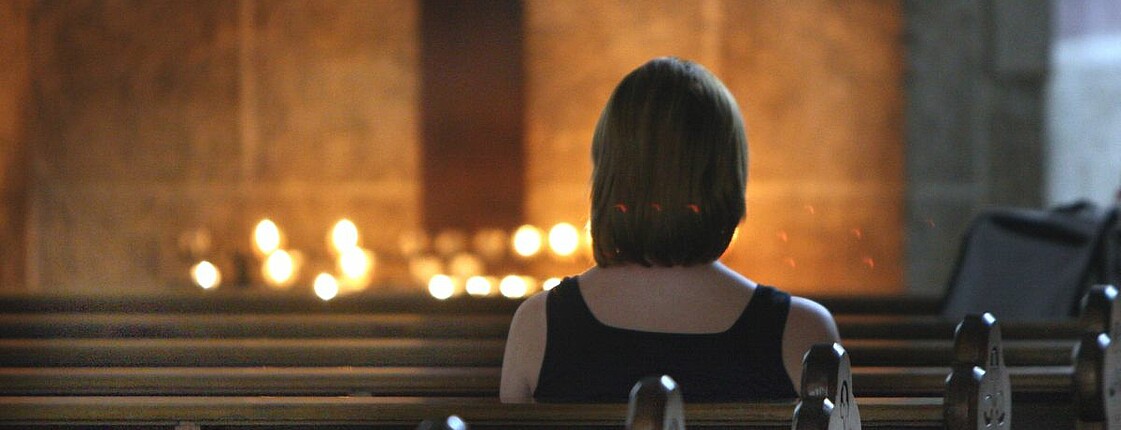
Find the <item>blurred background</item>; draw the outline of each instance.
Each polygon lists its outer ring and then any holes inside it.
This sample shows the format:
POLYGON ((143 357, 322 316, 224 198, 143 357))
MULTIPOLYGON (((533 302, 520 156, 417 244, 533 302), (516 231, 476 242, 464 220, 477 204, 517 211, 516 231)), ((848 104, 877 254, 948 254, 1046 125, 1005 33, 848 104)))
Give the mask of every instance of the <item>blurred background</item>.
POLYGON ((588 217, 591 134, 601 108, 618 80, 651 57, 673 55, 700 62, 722 79, 738 99, 748 127, 750 167, 748 214, 723 262, 759 282, 810 295, 942 295, 968 220, 987 206, 1045 207, 1081 199, 1109 205, 1121 186, 1121 5, 1114 0, 760 0, 522 0, 197 0, 2 0, 0 12, 0 293, 99 294, 160 293, 212 288, 276 290, 333 297, 340 294, 469 294, 531 294, 550 278, 578 273, 591 263, 584 230, 588 217))

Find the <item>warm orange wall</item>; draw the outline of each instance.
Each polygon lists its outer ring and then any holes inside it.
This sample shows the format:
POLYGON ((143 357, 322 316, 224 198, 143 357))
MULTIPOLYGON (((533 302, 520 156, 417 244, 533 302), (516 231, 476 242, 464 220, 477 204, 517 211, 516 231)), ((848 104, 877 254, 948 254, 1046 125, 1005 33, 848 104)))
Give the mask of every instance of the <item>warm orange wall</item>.
MULTIPOLYGON (((184 279, 189 260, 180 245, 186 233, 206 229, 214 242, 210 252, 230 271, 234 250, 247 248, 249 228, 262 216, 272 216, 290 235, 290 246, 322 255, 327 228, 342 215, 354 219, 369 246, 389 255, 396 250, 398 234, 420 228, 419 134, 418 1, 317 1, 216 0, 132 2, 77 0, 69 2, 30 2, 30 71, 36 114, 28 123, 29 164, 35 166, 29 219, 29 282, 39 291, 121 291, 164 288, 184 279)), ((748 123, 752 161, 747 224, 726 262, 755 279, 801 293, 902 293, 902 100, 901 13, 897 2, 876 0, 738 1, 525 0, 526 215, 529 222, 544 226, 563 220, 582 225, 587 218, 590 135, 599 111, 614 85, 627 72, 653 56, 676 55, 700 61, 722 78, 740 101, 748 123)), ((558 276, 581 268, 579 263, 545 269, 558 276)), ((0 129, 18 115, 0 109, 0 129)))
POLYGON ((21 291, 24 287, 24 263, 27 184, 26 144, 23 121, 28 91, 28 25, 31 0, 17 0, 0 2, 0 65, 0 123, 0 291, 21 291))
POLYGON ((528 168, 527 212, 532 222, 543 226, 564 220, 582 225, 587 220, 590 137, 599 112, 615 84, 625 74, 651 57, 672 55, 700 61, 722 78, 739 100, 748 125, 751 157, 748 218, 734 249, 726 255, 725 262, 756 280, 804 293, 902 293, 903 186, 901 9, 896 1, 701 1, 697 2, 557 1, 528 1, 528 168))
POLYGON ((30 227, 36 240, 31 249, 32 285, 42 291, 123 291, 165 288, 184 279, 191 262, 180 245, 186 234, 200 230, 208 231, 213 245, 208 253, 230 277, 235 250, 248 251, 250 227, 261 217, 271 216, 289 236, 288 246, 324 254, 327 231, 340 216, 351 216, 370 243, 394 244, 398 231, 416 227, 418 218, 417 149, 416 4, 396 0, 331 2, 210 0, 125 2, 111 1, 39 2, 32 25, 37 112, 32 159, 37 168, 30 227))

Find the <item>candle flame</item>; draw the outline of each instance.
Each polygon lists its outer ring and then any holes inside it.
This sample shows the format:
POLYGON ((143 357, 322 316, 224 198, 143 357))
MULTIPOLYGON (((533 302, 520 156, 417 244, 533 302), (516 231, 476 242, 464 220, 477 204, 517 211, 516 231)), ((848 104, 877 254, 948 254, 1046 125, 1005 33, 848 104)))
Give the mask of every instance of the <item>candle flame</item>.
POLYGON ((501 280, 499 286, 500 293, 504 296, 512 299, 525 297, 528 292, 528 285, 525 278, 514 275, 508 275, 501 280))
POLYGON ((465 288, 467 293, 472 296, 481 297, 489 295, 492 290, 492 281, 486 277, 482 276, 473 276, 467 279, 465 288))
POLYGON ((574 253, 579 245, 579 231, 571 224, 562 222, 557 224, 550 229, 548 236, 549 246, 553 253, 559 256, 568 256, 574 253))
POLYGON ((265 218, 260 221, 256 226, 254 230, 254 244, 258 252, 263 255, 268 255, 279 249, 281 238, 281 234, 277 225, 272 220, 265 218))
POLYGON ((451 297, 454 293, 455 283, 448 275, 439 274, 434 276, 429 280, 428 289, 431 295, 435 298, 441 300, 445 300, 451 297))
POLYGON ((561 283, 562 279, 557 277, 553 277, 545 280, 542 284, 542 290, 548 291, 554 288, 561 283))
POLYGON ((366 286, 372 274, 376 260, 372 252, 356 246, 342 251, 338 259, 338 268, 345 284, 351 287, 361 288, 366 286))
POLYGON ((283 287, 288 286, 293 279, 296 272, 296 264, 294 259, 291 254, 284 250, 277 250, 270 254, 265 261, 263 269, 266 281, 271 285, 277 287, 283 287))
POLYGON ((217 267, 208 261, 203 260, 192 267, 191 271, 191 275, 195 283, 200 287, 204 289, 210 289, 216 287, 221 282, 221 277, 217 267))
POLYGON ((327 273, 319 273, 314 281, 313 288, 316 295, 321 299, 325 301, 328 301, 336 297, 339 292, 339 286, 337 280, 331 275, 327 273))
POLYGON ((537 254, 542 249, 542 232, 536 227, 529 225, 523 225, 516 230, 513 239, 513 247, 515 252, 522 257, 531 257, 537 254))
POLYGON ((348 219, 344 218, 336 223, 332 229, 331 235, 332 245, 337 253, 342 254, 353 248, 357 248, 359 241, 359 234, 356 225, 348 219))

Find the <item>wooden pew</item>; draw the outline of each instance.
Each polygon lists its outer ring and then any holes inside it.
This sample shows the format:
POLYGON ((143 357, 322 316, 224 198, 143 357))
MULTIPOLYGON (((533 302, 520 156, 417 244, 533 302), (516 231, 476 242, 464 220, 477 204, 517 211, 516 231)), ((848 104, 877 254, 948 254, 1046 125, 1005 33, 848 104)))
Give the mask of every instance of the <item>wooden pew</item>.
MULTIPOLYGON (((177 396, 198 395, 228 395, 235 396, 268 395, 303 396, 328 395, 376 395, 497 397, 501 368, 495 367, 248 367, 0 367, 0 395, 165 395, 177 396)), ((859 396, 942 397, 945 391, 945 380, 951 367, 852 367, 855 394, 859 396)), ((1073 371, 1071 366, 1013 367, 1007 369, 1014 393, 1070 397, 1073 371)))
POLYGON ((1121 429, 1121 338, 1121 303, 1121 295, 1115 287, 1107 285, 1097 285, 1083 298, 1081 318, 1085 331, 1074 352, 1075 360, 1073 384, 1073 392, 1078 411, 1080 429, 1121 429))
MULTIPOLYGON (((165 294, 94 295, 54 294, 0 294, 0 314, 23 313, 195 313, 267 313, 272 314, 295 313, 340 313, 344 314, 383 313, 465 314, 470 313, 482 313, 512 315, 521 301, 497 297, 478 298, 460 297, 442 301, 416 294, 360 294, 340 297, 326 303, 315 297, 308 291, 304 294, 257 289, 247 290, 226 289, 217 291, 182 290, 165 294)), ((835 314, 879 314, 936 315, 940 305, 939 298, 910 296, 813 297, 835 314)))
MULTIPOLYGON (((405 339, 401 338, 317 339, 169 339, 126 338, 122 339, 0 339, 0 367, 78 367, 89 366, 192 367, 269 366, 468 366, 500 367, 505 341, 498 339, 405 339)), ((940 340, 903 341, 899 340, 854 340, 845 342, 855 366, 944 366, 953 359, 952 342, 940 340)), ((1057 341, 1013 341, 1005 343, 1006 361, 1012 366, 1071 366, 1071 352, 1075 341, 1057 341)))
MULTIPOLYGON (((469 313, 460 314, 444 313, 307 313, 209 313, 203 314, 181 313, 65 313, 16 313, 0 314, 0 338, 16 339, 57 338, 345 338, 372 337, 453 338, 506 338, 511 317, 503 314, 469 313)), ((901 339, 910 340, 933 339, 951 340, 957 322, 931 315, 862 315, 840 314, 835 317, 843 339, 901 339)), ((1017 322, 1003 325, 1004 338, 1030 340, 1059 339, 1077 340, 1082 332, 1082 325, 1075 318, 1070 320, 1017 322)))
MULTIPOLYGON (((160 396, 91 397, 87 396, 19 397, 0 397, 0 425, 50 425, 54 428, 100 424, 161 426, 168 428, 187 421, 202 426, 219 425, 223 428, 263 428, 302 425, 347 425, 368 428, 407 428, 432 416, 457 415, 469 423, 471 429, 548 427, 555 428, 618 428, 625 420, 627 404, 503 404, 492 398, 385 397, 223 397, 201 396, 180 397, 160 396)), ((776 402, 709 404, 685 404, 685 414, 689 428, 749 428, 790 429, 794 402, 776 402)), ((937 398, 872 398, 860 402, 862 423, 864 428, 942 428, 942 400, 937 398)))

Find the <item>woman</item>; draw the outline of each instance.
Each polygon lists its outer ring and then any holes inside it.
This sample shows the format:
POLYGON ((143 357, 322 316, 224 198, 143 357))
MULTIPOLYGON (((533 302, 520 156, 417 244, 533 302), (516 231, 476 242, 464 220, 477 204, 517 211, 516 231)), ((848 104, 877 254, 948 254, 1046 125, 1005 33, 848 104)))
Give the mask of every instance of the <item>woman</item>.
POLYGON ((646 63, 625 77, 615 90, 599 118, 592 144, 593 170, 591 229, 596 266, 550 290, 527 299, 518 309, 512 321, 503 364, 500 397, 505 402, 556 401, 581 402, 626 401, 632 385, 644 376, 668 374, 678 382, 687 401, 731 401, 796 397, 799 386, 802 357, 812 344, 838 340, 836 325, 828 311, 818 304, 753 282, 717 262, 745 214, 747 151, 743 122, 734 98, 718 79, 698 64, 673 58, 657 58, 646 63))

